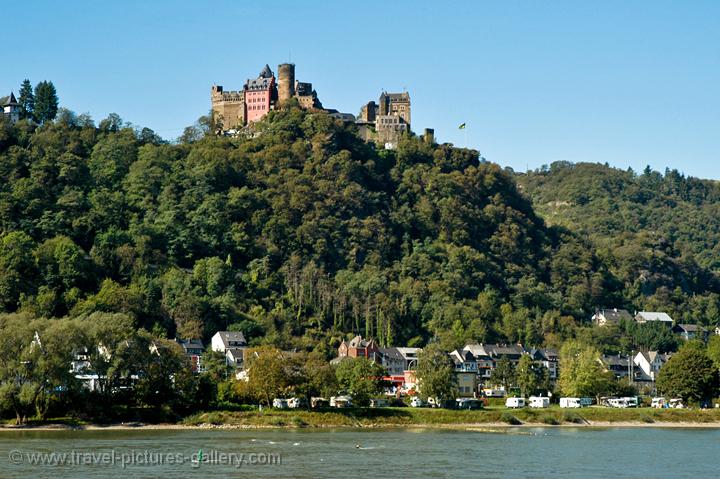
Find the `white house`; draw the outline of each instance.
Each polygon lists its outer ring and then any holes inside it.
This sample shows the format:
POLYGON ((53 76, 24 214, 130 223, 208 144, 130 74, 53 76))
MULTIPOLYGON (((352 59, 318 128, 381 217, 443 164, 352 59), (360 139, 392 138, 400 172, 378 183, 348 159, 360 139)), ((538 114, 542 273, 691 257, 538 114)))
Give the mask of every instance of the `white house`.
POLYGON ((644 377, 651 381, 655 381, 658 373, 664 364, 666 363, 670 356, 667 354, 661 354, 656 351, 650 351, 648 352, 638 352, 634 359, 634 363, 642 372, 644 377))
POLYGON ((247 343, 242 332, 230 331, 218 331, 211 339, 211 346, 212 350, 226 353, 228 349, 233 349, 247 346, 247 343))
POLYGON ((636 322, 640 323, 657 322, 664 324, 669 327, 673 327, 673 320, 667 313, 661 312, 651 312, 641 311, 636 314, 635 317, 636 322))

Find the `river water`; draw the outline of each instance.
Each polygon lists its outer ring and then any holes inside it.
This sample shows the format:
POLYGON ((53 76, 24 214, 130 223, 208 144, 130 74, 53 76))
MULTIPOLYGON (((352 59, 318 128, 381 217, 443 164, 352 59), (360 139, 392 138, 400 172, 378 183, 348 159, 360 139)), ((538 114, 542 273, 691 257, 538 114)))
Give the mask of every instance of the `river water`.
POLYGON ((377 430, 274 430, 270 431, 210 430, 102 430, 78 431, 0 431, 0 477, 5 478, 150 478, 224 477, 323 478, 359 477, 516 478, 696 478, 716 477, 720 474, 717 464, 720 454, 720 429, 602 428, 515 428, 505 433, 466 431, 399 429, 377 430))

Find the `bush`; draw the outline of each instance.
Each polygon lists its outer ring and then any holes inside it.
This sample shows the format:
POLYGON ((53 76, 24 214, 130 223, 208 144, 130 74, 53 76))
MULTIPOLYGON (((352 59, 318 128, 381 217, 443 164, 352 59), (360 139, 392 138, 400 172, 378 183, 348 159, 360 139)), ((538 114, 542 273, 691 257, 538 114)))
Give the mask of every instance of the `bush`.
POLYGON ((309 424, 299 416, 293 416, 291 419, 291 424, 296 427, 305 427, 309 424))
POLYGON ((586 422, 586 421, 583 417, 576 413, 572 411, 564 411, 563 414, 563 421, 578 424, 582 424, 586 422))
POLYGON ((270 424, 273 426, 285 426, 286 424, 285 420, 283 418, 279 417, 275 417, 270 420, 270 424))
POLYGON ((511 425, 521 425, 522 423, 517 417, 507 412, 503 412, 500 418, 501 421, 511 425))
POLYGON ((640 417, 640 421, 646 423, 654 423, 655 421, 656 420, 652 417, 646 414, 642 414, 640 417))
POLYGON ((545 424, 552 425, 559 425, 560 423, 555 417, 551 416, 544 416, 541 418, 541 422, 545 424))

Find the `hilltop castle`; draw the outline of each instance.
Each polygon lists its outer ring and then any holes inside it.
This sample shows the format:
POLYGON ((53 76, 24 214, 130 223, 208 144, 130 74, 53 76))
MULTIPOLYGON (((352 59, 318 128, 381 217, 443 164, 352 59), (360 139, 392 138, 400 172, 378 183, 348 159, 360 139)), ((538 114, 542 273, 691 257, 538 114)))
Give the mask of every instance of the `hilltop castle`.
MULTIPOLYGON (((292 98, 296 99, 302 108, 324 111, 344 122, 356 124, 360 136, 367 141, 373 141, 392 149, 402 135, 411 133, 411 106, 410 97, 407 92, 399 93, 382 92, 378 102, 370 101, 362 107, 359 116, 324 108, 311 84, 295 80, 295 65, 289 63, 279 64, 277 78, 267 64, 256 79, 247 79, 241 91, 225 91, 221 85, 213 85, 211 89, 211 99, 213 119, 218 126, 220 132, 231 132, 239 130, 261 119, 270 111, 292 98)), ((426 130, 426 139, 432 140, 432 130, 426 130)))
POLYGON ((278 65, 278 79, 267 64, 256 79, 247 79, 241 91, 224 91, 221 85, 213 85, 211 91, 212 112, 215 120, 223 131, 235 130, 261 119, 270 111, 291 98, 296 98, 301 107, 308 109, 322 109, 322 105, 310 83, 295 81, 295 65, 287 63, 278 65))

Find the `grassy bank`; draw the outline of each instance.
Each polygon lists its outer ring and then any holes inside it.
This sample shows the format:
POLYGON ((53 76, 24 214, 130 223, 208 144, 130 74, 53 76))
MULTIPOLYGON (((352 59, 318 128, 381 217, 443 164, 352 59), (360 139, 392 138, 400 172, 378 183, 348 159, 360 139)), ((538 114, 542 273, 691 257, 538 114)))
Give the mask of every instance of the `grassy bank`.
POLYGON ((513 410, 497 407, 477 411, 465 411, 419 408, 391 408, 371 409, 355 408, 342 410, 315 411, 266 409, 262 411, 215 411, 196 414, 183 420, 182 424, 189 426, 209 425, 243 427, 379 427, 423 425, 432 426, 443 426, 485 424, 514 424, 551 425, 573 424, 582 425, 635 423, 639 425, 658 423, 687 423, 704 424, 717 423, 720 428, 720 410, 661 410, 648 408, 630 409, 590 408, 571 410, 554 407, 542 410, 527 409, 513 410))

